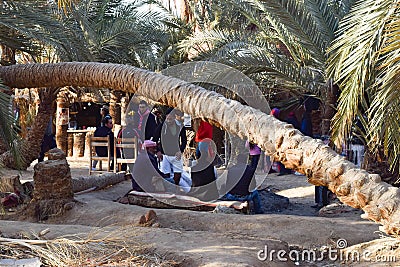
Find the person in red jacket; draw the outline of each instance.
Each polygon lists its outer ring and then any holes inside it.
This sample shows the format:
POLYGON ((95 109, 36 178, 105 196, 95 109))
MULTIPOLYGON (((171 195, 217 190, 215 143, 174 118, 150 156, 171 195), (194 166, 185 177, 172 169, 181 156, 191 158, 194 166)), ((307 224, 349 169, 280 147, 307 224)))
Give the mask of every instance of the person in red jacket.
POLYGON ((213 133, 213 128, 211 124, 206 121, 202 120, 199 121, 197 132, 196 130, 195 140, 198 144, 197 148, 196 149, 196 158, 199 159, 201 155, 201 151, 207 151, 209 148, 210 143, 212 139, 213 133))

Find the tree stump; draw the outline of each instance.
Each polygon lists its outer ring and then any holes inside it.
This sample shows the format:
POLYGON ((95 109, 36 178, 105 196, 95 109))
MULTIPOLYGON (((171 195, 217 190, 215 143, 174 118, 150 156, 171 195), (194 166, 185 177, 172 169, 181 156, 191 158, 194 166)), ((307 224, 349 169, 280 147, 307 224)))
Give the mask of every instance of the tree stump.
POLYGON ((71 207, 69 203, 73 202, 72 180, 69 166, 66 160, 65 154, 61 149, 56 148, 49 151, 48 156, 49 160, 39 163, 34 166, 34 183, 35 185, 33 195, 33 199, 28 208, 30 209, 32 215, 39 221, 48 219, 49 217, 63 214, 65 210, 71 207))
POLYGON ((75 157, 82 157, 84 156, 85 144, 85 133, 75 133, 73 134, 74 140, 73 149, 75 157))

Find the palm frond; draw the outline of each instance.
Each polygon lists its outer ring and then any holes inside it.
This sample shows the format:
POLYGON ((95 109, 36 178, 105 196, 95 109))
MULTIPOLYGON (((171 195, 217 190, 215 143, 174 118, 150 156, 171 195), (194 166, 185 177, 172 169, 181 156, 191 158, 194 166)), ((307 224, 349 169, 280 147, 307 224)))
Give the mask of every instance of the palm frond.
POLYGON ((77 28, 72 26, 68 27, 57 19, 53 13, 50 5, 35 6, 29 2, 15 2, 9 9, 3 9, 0 13, 0 24, 26 37, 32 43, 39 42, 50 45, 56 49, 61 58, 65 60, 76 60, 79 58, 86 60, 90 60, 87 56, 89 54, 87 50, 83 51, 86 46, 79 38, 76 38, 77 34, 77 28), (14 17, 19 17, 17 22, 14 17))
POLYGON ((378 51, 380 59, 377 65, 377 77, 374 85, 373 98, 369 111, 371 123, 369 129, 370 141, 370 147, 375 147, 379 144, 384 144, 384 152, 391 163, 392 170, 396 166, 396 163, 399 162, 400 152, 400 135, 398 134, 400 127, 400 122, 399 118, 400 110, 400 93, 398 89, 400 85, 400 44, 399 40, 400 28, 400 22, 397 11, 391 17, 385 28, 382 48, 378 51))
POLYGON ((372 90, 376 77, 375 69, 379 60, 379 51, 382 45, 384 30, 394 11, 395 4, 389 0, 376 2, 372 0, 363 0, 356 3, 349 14, 345 16, 339 27, 339 36, 329 50, 330 55, 328 61, 328 66, 327 71, 329 76, 333 77, 338 84, 342 91, 339 101, 338 111, 334 118, 332 125, 332 134, 333 138, 337 144, 343 143, 349 135, 354 118, 368 108, 363 105, 367 102, 368 91, 372 90))
POLYGON ((317 22, 307 8, 304 2, 300 1, 288 0, 262 1, 256 0, 230 0, 230 2, 244 14, 249 20, 257 25, 264 33, 268 34, 272 29, 276 34, 277 39, 286 45, 293 57, 298 63, 307 62, 311 60, 318 62, 325 62, 324 49, 330 42, 333 36, 329 28, 324 27, 324 24, 317 22), (264 20, 258 20, 260 13, 264 20))
POLYGON ((17 125, 12 107, 12 100, 10 95, 5 93, 3 90, 10 90, 4 86, 0 82, 0 115, 1 113, 0 120, 0 138, 2 142, 11 153, 14 157, 15 161, 17 165, 21 163, 21 155, 18 149, 17 144, 21 141, 20 137, 18 133, 20 130, 19 126, 17 125))
POLYGON ((257 40, 239 32, 226 30, 214 29, 216 30, 205 31, 191 38, 187 39, 180 44, 187 53, 193 48, 197 49, 198 54, 197 59, 205 59, 222 63, 240 70, 249 75, 256 73, 263 73, 280 80, 280 84, 287 84, 291 89, 295 83, 300 91, 319 91, 320 85, 324 83, 324 78, 320 71, 307 67, 301 67, 292 60, 281 54, 279 50, 274 46, 268 43, 257 40))
POLYGON ((89 61, 112 62, 128 64, 137 64, 133 51, 138 49, 149 51, 135 54, 147 54, 161 49, 169 39, 162 22, 172 16, 161 11, 141 8, 147 1, 136 1, 123 4, 123 0, 82 0, 71 8, 67 13, 60 12, 48 3, 41 3, 40 9, 33 5, 33 1, 17 2, 0 14, 0 24, 24 36, 32 43, 40 43, 52 46, 62 61, 89 61), (17 23, 14 17, 19 18, 17 23))
MULTIPOLYGON (((347 14, 348 12, 347 7, 351 6, 355 1, 340 1, 340 2, 333 0, 304 0, 304 4, 306 8, 311 14, 311 19, 315 20, 315 27, 326 31, 325 35, 330 39, 328 46, 333 41, 334 37, 334 33, 337 31, 340 19, 342 18, 340 14, 342 13, 347 14)), ((323 49, 325 50, 327 49, 327 45, 324 45, 323 49)))
POLYGON ((220 49, 218 48, 232 42, 244 39, 240 32, 222 29, 214 29, 212 30, 205 31, 195 34, 188 38, 181 41, 178 45, 178 49, 180 49, 181 53, 187 54, 191 54, 197 58, 206 58, 214 54, 213 49, 220 49))
MULTIPOLYGON (((263 73, 280 80, 285 80, 291 84, 296 84, 298 89, 302 91, 310 91, 319 92, 321 84, 324 84, 324 76, 318 70, 307 67, 303 67, 299 66, 285 56, 280 54, 273 50, 247 43, 238 43, 236 49, 231 49, 227 56, 220 58, 219 62, 236 67, 241 70, 246 74, 263 73)), ((230 42, 230 46, 234 45, 230 42)))

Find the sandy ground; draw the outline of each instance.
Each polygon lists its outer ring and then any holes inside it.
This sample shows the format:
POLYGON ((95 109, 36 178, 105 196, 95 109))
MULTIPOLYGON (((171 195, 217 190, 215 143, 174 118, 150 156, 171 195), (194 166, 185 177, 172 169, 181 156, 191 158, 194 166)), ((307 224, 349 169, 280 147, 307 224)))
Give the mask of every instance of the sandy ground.
MULTIPOLYGON (((311 249, 335 245, 338 240, 345 239, 348 246, 377 239, 382 234, 378 230, 378 225, 360 218, 361 211, 353 211, 334 215, 333 217, 320 217, 313 207, 314 187, 307 183, 306 177, 293 175, 280 176, 269 174, 264 185, 278 194, 288 197, 291 203, 289 208, 275 213, 256 215, 225 214, 174 209, 154 209, 157 215, 157 227, 146 227, 138 226, 139 218, 150 209, 144 207, 121 204, 115 201, 130 190, 131 182, 126 181, 106 189, 74 196, 77 202, 74 208, 63 216, 43 223, 32 223, 0 220, 0 229, 3 234, 13 234, 23 231, 38 232, 46 228, 51 229, 46 238, 54 238, 64 234, 86 233, 98 229, 116 229, 124 227, 127 238, 132 238, 154 249, 156 253, 166 258, 177 260, 181 266, 340 266, 339 262, 330 265, 326 262, 299 262, 276 260, 259 260, 260 250, 270 249, 311 249)), ((81 158, 67 158, 73 177, 88 175, 88 162, 81 158)), ((20 173, 23 181, 32 179, 34 162, 28 170, 20 173)), ((375 266, 390 266, 387 264, 375 266)))

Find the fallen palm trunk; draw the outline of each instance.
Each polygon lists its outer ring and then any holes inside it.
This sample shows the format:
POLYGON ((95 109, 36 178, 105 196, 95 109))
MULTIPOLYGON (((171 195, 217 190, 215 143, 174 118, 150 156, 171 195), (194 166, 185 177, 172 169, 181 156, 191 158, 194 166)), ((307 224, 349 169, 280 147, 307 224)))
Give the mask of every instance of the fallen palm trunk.
POLYGON ((198 211, 210 211, 214 210, 218 206, 222 206, 232 208, 239 210, 247 211, 247 202, 231 201, 219 201, 205 202, 193 197, 187 196, 164 193, 153 193, 139 192, 133 190, 126 195, 129 204, 155 208, 170 208, 175 209, 178 207, 182 209, 186 209, 198 211))
POLYGON ((74 193, 75 193, 91 189, 95 188, 94 189, 96 190, 104 188, 108 186, 116 184, 128 179, 127 175, 123 172, 119 172, 121 173, 105 173, 100 175, 96 175, 80 177, 76 177, 72 179, 72 189, 74 193))
POLYGON ((285 166, 307 175, 309 182, 313 184, 326 186, 337 195, 342 202, 353 207, 364 209, 365 217, 383 225, 383 229, 387 234, 400 235, 400 189, 381 182, 379 176, 370 174, 357 168, 320 141, 304 136, 291 126, 253 108, 225 98, 223 96, 177 79, 168 77, 148 71, 125 65, 96 63, 68 62, 69 63, 16 65, 5 67, 0 67, 0 76, 6 85, 19 88, 32 87, 57 87, 70 85, 103 88, 110 88, 132 93, 138 93, 151 99, 167 105, 177 107, 184 112, 201 117, 211 119, 217 122, 228 131, 237 135, 242 138, 246 138, 261 146, 267 154, 282 162, 285 166))

